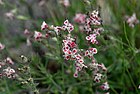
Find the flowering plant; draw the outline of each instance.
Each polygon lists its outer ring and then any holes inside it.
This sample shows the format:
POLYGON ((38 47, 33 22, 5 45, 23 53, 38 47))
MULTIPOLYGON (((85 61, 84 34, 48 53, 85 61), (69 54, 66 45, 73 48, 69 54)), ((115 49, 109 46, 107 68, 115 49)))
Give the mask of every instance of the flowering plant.
MULTIPOLYGON (((97 63, 97 61, 94 56, 96 53, 97 55, 97 48, 93 47, 93 46, 98 44, 98 40, 97 39, 101 32, 105 31, 104 30, 102 26, 102 21, 99 15, 99 11, 95 10, 93 11, 87 15, 83 14, 76 14, 76 16, 74 19, 75 22, 79 24, 83 29, 82 32, 86 35, 85 40, 87 40, 87 43, 89 46, 88 48, 84 49, 79 48, 77 41, 78 37, 77 39, 74 35, 75 34, 71 34, 74 32, 74 25, 67 20, 65 20, 62 26, 58 26, 48 25, 44 20, 41 26, 41 31, 42 29, 45 33, 37 31, 34 31, 34 40, 42 43, 44 39, 46 39, 44 40, 55 37, 59 38, 56 40, 59 41, 63 44, 58 44, 60 45, 63 56, 64 60, 73 62, 74 60, 74 71, 75 71, 73 75, 75 78, 80 77, 79 74, 82 75, 86 75, 87 71, 85 70, 89 70, 92 72, 91 76, 91 80, 92 78, 94 82, 100 84, 98 87, 103 90, 108 90, 109 88, 106 75, 107 71, 107 69, 102 62, 102 64, 97 63), (55 34, 55 35, 52 34, 56 33, 55 34), (89 45, 93 45, 91 46, 89 45)), ((27 31, 28 30, 25 30, 25 35, 27 31)), ((27 35, 29 35, 28 33, 27 35)))

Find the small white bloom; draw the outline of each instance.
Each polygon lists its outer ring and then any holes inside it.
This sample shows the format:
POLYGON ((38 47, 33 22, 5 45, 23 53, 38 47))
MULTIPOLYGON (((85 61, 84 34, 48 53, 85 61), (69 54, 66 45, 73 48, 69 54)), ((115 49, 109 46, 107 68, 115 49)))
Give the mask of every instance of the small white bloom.
POLYGON ((138 89, 140 89, 140 85, 139 84, 138 89))
POLYGON ((5 48, 5 44, 4 46, 1 42, 0 45, 0 50, 3 50, 5 48))
POLYGON ((42 36, 42 33, 38 32, 39 31, 34 31, 34 36, 35 40, 39 40, 42 36))
POLYGON ((48 28, 48 26, 44 20, 41 26, 41 30, 44 30, 48 28))
POLYGON ((10 57, 8 57, 7 56, 6 61, 8 64, 12 64, 13 66, 14 63, 10 57))
POLYGON ((25 35, 28 35, 30 33, 28 29, 25 29, 24 32, 25 35))

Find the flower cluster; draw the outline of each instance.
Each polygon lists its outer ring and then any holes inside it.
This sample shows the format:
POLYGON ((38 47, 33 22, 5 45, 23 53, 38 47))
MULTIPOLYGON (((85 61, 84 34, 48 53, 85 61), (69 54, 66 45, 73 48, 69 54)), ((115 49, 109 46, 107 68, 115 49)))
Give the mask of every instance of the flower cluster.
POLYGON ((96 54, 97 54, 97 49, 95 48, 89 48, 89 49, 85 51, 85 56, 88 56, 89 58, 93 58, 93 55, 96 54))
POLYGON ((67 31, 68 32, 68 36, 67 34, 66 39, 64 39, 62 45, 63 45, 62 50, 64 54, 65 55, 63 55, 66 60, 74 60, 75 62, 75 68, 76 66, 75 70, 74 77, 78 77, 78 72, 82 70, 83 67, 87 68, 85 67, 87 67, 84 63, 84 58, 81 54, 80 56, 80 49, 79 51, 78 47, 76 43, 76 40, 75 39, 71 37, 71 33, 74 29, 74 27, 71 23, 70 24, 68 20, 66 20, 65 19, 64 24, 63 26, 55 26, 59 28, 58 29, 57 31, 54 27, 54 30, 58 36, 57 32, 58 34, 60 31, 60 30, 67 31), (59 32, 58 31, 59 29, 59 32))
POLYGON ((88 16, 90 16, 87 20, 87 24, 92 25, 101 25, 102 23, 102 21, 100 17, 99 16, 99 11, 95 10, 88 16))
POLYGON ((100 32, 104 31, 105 30, 101 27, 100 26, 102 25, 102 21, 99 15, 99 12, 96 10, 92 11, 94 12, 89 13, 89 15, 88 16, 84 14, 79 14, 81 13, 75 15, 77 16, 74 17, 74 21, 80 24, 79 29, 80 27, 81 31, 85 31, 87 34, 86 40, 90 41, 92 44, 97 44, 98 43, 96 39, 99 34, 100 36, 100 32))
POLYGON ((74 30, 74 26, 70 23, 69 22, 67 19, 65 22, 64 20, 64 25, 62 26, 63 30, 67 30, 70 34, 71 32, 72 31, 74 30))
MULTIPOLYGON (((35 40, 36 41, 40 41, 44 38, 48 38, 49 36, 49 34, 47 33, 44 34, 44 33, 38 31, 34 31, 34 33, 31 32, 27 29, 24 30, 24 35, 28 36, 27 37, 27 45, 31 45, 31 41, 30 41, 33 36, 35 40)), ((48 25, 47 25, 45 21, 43 21, 41 26, 41 30, 45 31, 46 30, 50 29, 48 25)))
POLYGON ((14 63, 10 57, 7 57, 5 60, 1 61, 0 62, 0 77, 14 78, 16 78, 16 73, 15 69, 14 69, 10 66, 14 64, 14 63))
POLYGON ((62 49, 64 54, 64 58, 67 60, 74 60, 75 62, 75 70, 74 77, 78 77, 78 72, 82 70, 83 67, 87 68, 87 67, 84 63, 84 58, 82 55, 81 56, 79 52, 80 52, 78 48, 77 49, 77 44, 75 43, 75 39, 71 38, 70 33, 66 38, 66 40, 63 40, 63 48, 62 49))
POLYGON ((71 59, 75 59, 75 57, 74 57, 77 52, 76 46, 77 46, 73 38, 70 37, 70 35, 66 37, 66 40, 63 40, 63 46, 62 50, 64 53, 64 58, 67 60, 71 59))
MULTIPOLYGON (((50 29, 51 30, 55 31, 56 35, 59 35, 60 31, 68 32, 65 39, 63 40, 61 41, 63 41, 62 45, 62 47, 63 45, 62 50, 64 54, 63 57, 64 55, 64 59, 69 60, 74 60, 75 62, 75 70, 74 77, 78 77, 78 72, 82 70, 83 67, 87 68, 87 67, 84 63, 84 56, 81 55, 80 49, 78 49, 78 45, 76 43, 76 39, 72 38, 71 33, 74 29, 74 26, 67 20, 65 20, 62 26, 55 26, 51 25, 53 26, 48 26, 43 20, 43 22, 41 26, 41 30, 47 30, 47 33, 50 29)), ((42 35, 43 37, 42 33, 36 31, 34 34, 35 40, 39 40, 42 39, 42 35)))
MULTIPOLYGON (((97 37, 97 35, 98 37, 103 30, 104 32, 104 29, 100 26, 102 25, 102 21, 99 15, 99 12, 96 10, 92 11, 94 12, 89 13, 89 15, 87 16, 83 14, 84 15, 80 14, 77 14, 74 19, 75 22, 79 23, 82 27, 83 28, 84 26, 84 30, 81 30, 85 32, 86 32, 87 36, 86 35, 86 40, 93 44, 98 44, 97 37), (78 17, 79 15, 79 19, 78 17)), ((104 64, 98 64, 95 59, 94 56, 96 53, 97 55, 97 49, 92 47, 89 47, 88 50, 85 51, 85 53, 84 57, 87 57, 93 61, 89 64, 88 69, 89 67, 92 71, 93 75, 93 79, 96 83, 100 83, 101 81, 105 81, 105 83, 104 83, 99 87, 103 90, 108 90, 109 88, 109 86, 107 82, 105 77, 104 76, 106 75, 104 75, 107 71, 106 66, 105 68, 104 64)))
POLYGON ((103 73, 107 71, 106 66, 105 68, 104 64, 100 64, 96 63, 93 59, 92 63, 89 64, 90 69, 93 70, 93 77, 94 81, 98 83, 101 82, 101 81, 103 77, 103 73))
POLYGON ((126 16, 126 21, 129 25, 129 26, 133 28, 135 25, 139 23, 139 20, 137 18, 135 13, 134 12, 132 16, 126 16))
MULTIPOLYGON (((0 61, 0 77, 14 78, 16 77, 16 74, 14 69, 9 66, 14 64, 14 63, 10 57, 5 58, 7 59, 1 60, 0 61)), ((0 43, 0 50, 3 50, 5 47, 6 46, 0 43)))
MULTIPOLYGON (((99 15, 99 12, 96 10, 93 11, 93 12, 89 14, 89 18, 86 18, 85 24, 84 25, 86 34, 87 32, 86 40, 93 44, 98 44, 97 37, 97 35, 98 37, 103 30, 104 32, 104 29, 100 26, 102 25, 102 21, 99 15)), ((97 63, 94 57, 94 54, 97 54, 97 49, 95 48, 90 48, 85 52, 85 56, 88 56, 92 61, 93 62, 89 64, 89 68, 92 70, 93 76, 93 80, 97 83, 102 82, 100 81, 105 81, 105 83, 104 83, 99 87, 103 90, 108 90, 109 88, 109 86, 106 80, 106 77, 104 77, 107 71, 106 66, 105 68, 104 64, 101 64, 97 63)))
POLYGON ((7 69, 3 69, 3 76, 5 76, 9 78, 15 78, 16 74, 15 76, 15 70, 10 67, 5 68, 7 69))
MULTIPOLYGON (((74 30, 74 26, 67 20, 65 20, 62 26, 50 26, 43 22, 41 26, 41 30, 47 30, 47 33, 49 30, 54 31, 55 31, 56 35, 58 36, 61 31, 62 34, 62 31, 67 32, 68 32, 66 36, 63 36, 66 38, 62 40, 62 46, 63 56, 65 60, 72 60, 76 63, 74 63, 75 67, 74 77, 78 78, 78 73, 82 71, 83 71, 84 68, 91 69, 93 74, 92 76, 94 81, 97 83, 101 82, 105 82, 99 87, 104 90, 108 90, 109 88, 109 86, 106 80, 105 73, 106 75, 107 70, 104 64, 98 64, 94 57, 95 54, 97 54, 97 49, 94 47, 90 47, 85 50, 86 49, 79 49, 78 47, 78 43, 77 45, 76 40, 72 35, 72 31, 74 30), (87 58, 92 61, 91 63, 85 62, 87 58)), ((105 30, 100 26, 102 25, 102 21, 97 10, 96 10, 92 12, 88 14, 90 15, 80 14, 81 13, 75 15, 74 21, 80 24, 84 28, 83 31, 86 32, 87 35, 85 39, 91 43, 94 44, 98 44, 97 37, 98 36, 101 34, 99 33, 105 30)), ((38 40, 42 38, 43 34, 39 32, 36 31, 34 35, 35 39, 38 40)))
MULTIPOLYGON (((40 94, 37 92, 39 92, 36 88, 37 84, 35 83, 34 82, 32 77, 31 76, 30 68, 27 63, 29 63, 29 60, 23 55, 21 55, 21 59, 22 61, 20 62, 24 63, 24 64, 21 64, 19 68, 17 63, 16 65, 15 63, 10 57, 6 57, 8 58, 1 60, 0 58, 0 78, 16 79, 16 81, 18 81, 22 84, 24 84, 28 86, 37 94, 40 94), (26 64, 27 65, 23 65, 25 64, 26 64)), ((4 45, 0 43, 0 50, 2 50, 6 47, 4 45)), ((29 34, 31 33, 27 30, 26 29, 24 33, 28 35, 29 34)))
POLYGON ((92 75, 93 73, 92 77, 93 75, 93 80, 97 83, 105 82, 103 83, 98 87, 102 90, 107 91, 109 90, 109 86, 107 81, 105 75, 107 71, 107 69, 102 62, 102 64, 97 63, 95 59, 93 57, 92 62, 93 63, 90 63, 88 67, 92 70, 92 75))
POLYGON ((87 35, 86 40, 90 41, 92 44, 96 43, 97 44, 98 43, 96 39, 99 34, 100 36, 100 31, 101 33, 104 29, 101 27, 100 26, 102 25, 102 21, 100 17, 99 16, 99 12, 96 10, 93 11, 93 12, 89 14, 89 18, 86 18, 85 24, 84 25, 86 33, 87 31, 88 37, 87 35), (94 25, 94 28, 91 27, 94 25))
POLYGON ((83 24, 85 23, 85 20, 87 15, 79 13, 75 15, 74 20, 76 23, 83 24))
POLYGON ((86 39, 87 40, 91 42, 93 45, 94 43, 98 44, 98 41, 96 39, 97 35, 95 34, 91 34, 87 36, 86 39))
MULTIPOLYGON (((97 54, 97 49, 92 47, 91 47, 83 53, 85 53, 83 56, 81 49, 79 49, 75 39, 71 37, 71 33, 74 29, 74 26, 67 20, 65 20, 63 25, 61 26, 52 26, 52 31, 53 29, 56 33, 56 35, 60 35, 58 34, 62 31, 64 31, 68 32, 68 36, 67 34, 66 38, 63 40, 62 47, 63 45, 62 50, 64 54, 65 55, 63 55, 66 60, 73 60, 75 61, 75 65, 76 69, 74 75, 74 77, 77 77, 78 76, 78 72, 82 70, 83 67, 87 68, 87 67, 84 63, 84 59, 86 56, 93 60, 94 60, 94 54, 97 54)), ((90 13, 88 17, 86 16, 88 15, 81 14, 77 14, 75 18, 73 19, 78 23, 83 24, 84 27, 86 27, 84 31, 86 31, 88 35, 89 34, 86 38, 86 40, 90 41, 93 44, 97 44, 98 42, 96 38, 98 34, 99 36, 100 34, 100 32, 103 31, 103 28, 99 27, 102 23, 101 22, 101 18, 99 16, 99 12, 96 10, 91 13, 90 13), (99 26, 95 28, 93 28, 91 27, 94 25, 99 26)), ((44 21, 41 26, 41 30, 50 29, 50 28, 44 21)), ((34 36, 36 40, 37 39, 39 39, 43 36, 42 35, 40 32, 36 32, 34 36)), ((99 76, 101 75, 97 74, 95 75, 99 76)), ((100 77, 95 77, 98 78, 100 77)), ((101 66, 103 66, 102 64, 101 66)))

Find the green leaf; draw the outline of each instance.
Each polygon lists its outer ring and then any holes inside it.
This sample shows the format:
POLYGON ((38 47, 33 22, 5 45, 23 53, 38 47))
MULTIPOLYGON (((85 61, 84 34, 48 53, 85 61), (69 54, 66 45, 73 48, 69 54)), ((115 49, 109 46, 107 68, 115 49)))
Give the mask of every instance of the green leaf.
POLYGON ((23 20, 28 20, 29 18, 25 16, 21 15, 15 16, 18 18, 16 19, 23 20))

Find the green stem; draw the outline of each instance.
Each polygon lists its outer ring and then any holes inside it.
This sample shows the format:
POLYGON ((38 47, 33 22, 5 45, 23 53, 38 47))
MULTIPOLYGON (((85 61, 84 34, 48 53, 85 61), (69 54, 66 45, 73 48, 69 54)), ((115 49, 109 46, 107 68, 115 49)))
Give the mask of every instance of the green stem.
POLYGON ((136 86, 130 73, 127 67, 126 70, 131 81, 131 82, 135 89, 137 93, 138 94, 137 86, 136 86))
POLYGON ((131 33, 131 41, 132 47, 136 48, 135 47, 135 36, 136 30, 134 28, 131 33))
POLYGON ((116 90, 113 88, 110 89, 115 93, 113 94, 118 94, 116 90))
POLYGON ((5 78, 4 82, 5 80, 6 89, 7 93, 10 94, 11 94, 9 88, 8 83, 7 85, 7 80, 5 78))
POLYGON ((125 36, 126 40, 128 43, 131 48, 131 46, 130 42, 127 36, 125 23, 124 21, 124 31, 123 29, 125 36))
POLYGON ((58 47, 60 51, 59 50, 60 61, 59 62, 63 65, 61 66, 62 70, 62 80, 63 82, 62 87, 64 90, 65 85, 64 87, 64 76, 65 78, 64 73, 64 62, 61 56, 62 56, 62 52, 61 54, 62 50, 60 40, 59 36, 57 36, 58 41, 57 42, 57 43, 59 47, 58 47))
POLYGON ((51 75, 47 75, 53 84, 61 91, 63 89, 53 80, 51 75))
POLYGON ((135 35, 135 31, 132 31, 130 39, 131 40, 131 44, 127 36, 125 23, 124 21, 124 31, 125 37, 128 43, 129 47, 133 52, 133 57, 135 53, 135 48, 134 50, 135 46, 135 37, 134 39, 135 35))

